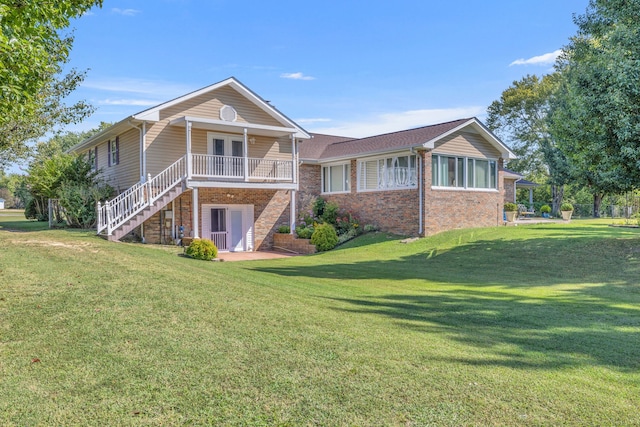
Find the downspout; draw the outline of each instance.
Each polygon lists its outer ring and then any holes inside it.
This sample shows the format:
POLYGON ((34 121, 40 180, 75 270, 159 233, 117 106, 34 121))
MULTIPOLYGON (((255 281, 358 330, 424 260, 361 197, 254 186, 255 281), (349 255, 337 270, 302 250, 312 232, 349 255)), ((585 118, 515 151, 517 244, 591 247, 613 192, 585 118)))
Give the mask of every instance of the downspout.
POLYGON ((422 173, 423 167, 422 162, 422 158, 413 146, 411 149, 411 153, 416 155, 416 161, 418 164, 418 184, 419 206, 419 227, 418 236, 423 235, 423 182, 422 173))
POLYGON ((145 122, 143 122, 141 126, 137 126, 128 121, 127 124, 131 127, 138 130, 140 134, 139 138, 140 150, 139 166, 140 168, 140 182, 145 182, 145 172, 144 174, 145 168, 144 150, 145 138, 145 122))

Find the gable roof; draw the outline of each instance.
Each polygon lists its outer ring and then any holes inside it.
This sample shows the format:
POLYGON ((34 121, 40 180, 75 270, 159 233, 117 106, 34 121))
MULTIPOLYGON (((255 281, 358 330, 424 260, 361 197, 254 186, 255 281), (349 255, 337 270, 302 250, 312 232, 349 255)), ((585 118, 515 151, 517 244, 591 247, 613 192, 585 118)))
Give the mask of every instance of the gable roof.
POLYGON ((70 152, 89 147, 94 143, 112 136, 116 136, 133 127, 135 128, 144 121, 153 122, 160 120, 160 112, 165 109, 207 93, 211 92, 226 86, 231 87, 256 106, 280 123, 281 123, 283 128, 290 128, 296 131, 296 138, 308 139, 310 136, 305 130, 258 95, 247 87, 234 77, 229 78, 157 105, 134 114, 109 127, 97 133, 73 147, 68 151, 70 152))
POLYGON ((474 117, 406 130, 357 139, 337 139, 331 142, 326 135, 321 137, 317 142, 315 138, 300 145, 300 157, 304 160, 312 162, 322 162, 347 159, 365 155, 371 155, 413 148, 433 149, 437 141, 466 127, 471 127, 488 140, 490 144, 500 151, 503 157, 512 159, 516 157, 507 146, 503 143, 478 120, 474 117), (306 146, 318 143, 312 148, 306 146))

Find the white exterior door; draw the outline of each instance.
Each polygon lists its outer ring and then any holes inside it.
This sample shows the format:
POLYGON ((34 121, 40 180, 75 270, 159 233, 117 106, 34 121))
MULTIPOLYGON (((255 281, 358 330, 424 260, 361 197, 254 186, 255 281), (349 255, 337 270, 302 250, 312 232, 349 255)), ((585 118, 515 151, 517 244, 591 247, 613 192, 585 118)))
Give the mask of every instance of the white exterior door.
POLYGON ((253 205, 202 205, 202 237, 207 238, 213 241, 219 251, 253 251, 253 205))
POLYGON ((220 156, 213 159, 214 165, 213 175, 233 177, 243 177, 244 166, 244 162, 243 158, 244 154, 243 149, 244 145, 242 137, 236 136, 217 134, 209 132, 207 135, 207 155, 220 156))
POLYGON ((244 224, 243 217, 243 210, 231 208, 229 211, 229 220, 230 224, 229 231, 229 237, 230 241, 229 248, 230 251, 245 251, 245 246, 244 242, 245 240, 245 236, 243 224, 244 224))

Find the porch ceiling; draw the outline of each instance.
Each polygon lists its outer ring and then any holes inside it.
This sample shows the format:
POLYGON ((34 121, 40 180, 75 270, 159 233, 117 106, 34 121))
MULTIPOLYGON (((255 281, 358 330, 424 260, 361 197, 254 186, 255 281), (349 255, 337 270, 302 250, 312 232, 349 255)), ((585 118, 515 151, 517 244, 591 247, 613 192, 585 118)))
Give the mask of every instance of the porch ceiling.
POLYGON ((189 116, 184 116, 170 121, 169 125, 176 126, 185 127, 187 122, 192 122, 192 128, 231 133, 243 134, 245 128, 250 135, 277 137, 288 136, 293 134, 297 137, 305 137, 298 134, 298 130, 294 128, 247 123, 237 122, 231 122, 206 118, 193 117, 189 116))

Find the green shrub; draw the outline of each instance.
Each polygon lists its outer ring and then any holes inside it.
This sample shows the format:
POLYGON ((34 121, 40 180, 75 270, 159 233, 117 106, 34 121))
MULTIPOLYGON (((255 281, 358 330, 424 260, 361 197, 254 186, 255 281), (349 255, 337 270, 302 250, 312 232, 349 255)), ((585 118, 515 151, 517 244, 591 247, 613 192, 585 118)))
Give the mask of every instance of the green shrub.
POLYGON ((509 212, 514 212, 518 209, 516 204, 515 203, 507 202, 508 203, 504 203, 504 211, 509 212))
POLYGON ((550 206, 545 204, 546 205, 541 206, 540 211, 542 213, 551 213, 551 208, 550 206))
POLYGON ((378 227, 376 225, 372 224, 366 224, 364 227, 364 232, 374 232, 378 231, 378 227))
POLYGON ((323 221, 324 222, 335 226, 337 222, 337 219, 339 215, 339 207, 336 203, 332 202, 328 202, 324 204, 324 209, 322 215, 320 216, 323 221))
POLYGON ((295 231, 296 231, 297 236, 302 239, 310 239, 312 235, 314 232, 314 227, 312 226, 298 226, 295 231))
POLYGON ((289 234, 290 232, 290 226, 288 225, 282 225, 278 227, 277 232, 280 233, 285 234, 289 234))
POLYGON ((318 251, 327 251, 333 249, 337 245, 338 241, 338 237, 335 229, 332 225, 328 224, 319 224, 315 229, 311 237, 311 243, 315 245, 318 251))
POLYGON ((563 203, 561 206, 560 210, 563 211, 573 211, 574 209, 573 205, 570 203, 563 203))
POLYGON ((318 197, 313 204, 312 211, 311 213, 317 218, 319 218, 323 215, 325 206, 326 203, 324 199, 320 197, 318 197))
POLYGON ((358 229, 354 228, 343 234, 338 236, 338 244, 340 245, 358 236, 361 233, 358 233, 358 229))
POLYGON ((212 241, 208 239, 194 239, 191 243, 186 250, 186 254, 194 259, 205 260, 209 261, 217 257, 218 249, 212 241))

